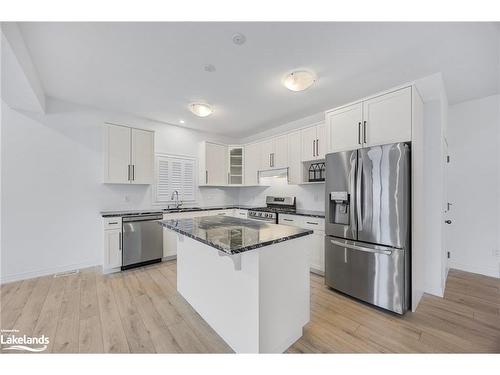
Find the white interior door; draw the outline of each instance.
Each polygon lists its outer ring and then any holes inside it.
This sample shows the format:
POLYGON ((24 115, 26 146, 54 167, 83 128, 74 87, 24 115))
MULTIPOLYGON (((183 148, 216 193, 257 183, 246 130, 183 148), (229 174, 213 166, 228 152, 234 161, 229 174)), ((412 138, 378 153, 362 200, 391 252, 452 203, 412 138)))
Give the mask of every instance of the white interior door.
POLYGON ((129 165, 131 162, 131 157, 130 153, 131 147, 131 129, 123 126, 105 124, 105 129, 105 182, 110 183, 129 183, 129 165))
POLYGON ((133 176, 132 183, 139 184, 152 184, 154 177, 154 132, 137 129, 131 129, 131 163, 133 166, 132 172, 133 176))
POLYGON ((274 143, 273 166, 275 168, 286 168, 288 165, 288 138, 285 134, 284 136, 280 136, 275 138, 274 143))
MULTIPOLYGON (((449 267, 448 262, 449 262, 448 253, 451 255, 452 250, 449 247, 451 243, 450 239, 450 235, 452 231, 453 221, 453 203, 449 201, 448 190, 448 183, 449 167, 451 160, 449 156, 448 144, 447 140, 444 136, 442 139, 443 155, 444 159, 443 164, 444 169, 442 174, 443 176, 443 212, 442 233, 441 240, 442 238, 443 260, 443 265, 445 269, 442 275, 446 276, 449 267)), ((443 283, 446 281, 443 278, 443 283)))
POLYGON ((371 146, 411 141, 412 137, 411 129, 412 125, 411 86, 400 90, 376 97, 367 101, 363 102, 363 117, 364 137, 363 142, 364 146, 371 146))
POLYGON ((358 103, 353 105, 341 108, 326 114, 326 130, 327 136, 326 136, 328 144, 326 153, 355 150, 362 147, 362 103, 358 103))

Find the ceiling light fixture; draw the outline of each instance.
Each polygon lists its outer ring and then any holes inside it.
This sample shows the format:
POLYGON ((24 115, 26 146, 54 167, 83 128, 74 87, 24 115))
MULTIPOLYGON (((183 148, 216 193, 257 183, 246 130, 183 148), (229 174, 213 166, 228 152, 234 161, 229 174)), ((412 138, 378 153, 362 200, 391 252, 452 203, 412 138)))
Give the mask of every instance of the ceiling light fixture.
POLYGON ((284 86, 290 90, 295 92, 300 91, 306 90, 308 88, 313 85, 317 78, 316 78, 315 74, 309 71, 305 70, 299 70, 290 73, 285 76, 282 81, 284 86))
POLYGON ((207 104, 203 103, 191 103, 189 106, 190 111, 195 115, 199 117, 206 117, 212 114, 213 110, 211 106, 207 104))

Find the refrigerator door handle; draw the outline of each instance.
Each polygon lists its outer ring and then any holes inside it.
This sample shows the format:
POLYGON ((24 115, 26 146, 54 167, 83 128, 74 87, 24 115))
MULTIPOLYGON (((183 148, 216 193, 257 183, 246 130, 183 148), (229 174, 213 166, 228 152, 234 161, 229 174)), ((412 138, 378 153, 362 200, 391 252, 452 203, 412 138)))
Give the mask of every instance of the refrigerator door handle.
POLYGON ((330 240, 332 244, 343 247, 351 249, 356 250, 372 253, 377 253, 387 255, 391 255, 393 250, 389 248, 374 249, 356 245, 345 243, 340 241, 332 240, 334 239, 330 240))
POLYGON ((362 209, 361 202, 361 197, 362 191, 361 193, 362 172, 363 166, 361 158, 358 158, 358 165, 356 183, 356 207, 357 213, 358 231, 364 230, 363 229, 362 209))
POLYGON ((355 180, 356 166, 356 159, 353 161, 351 161, 351 167, 349 175, 350 179, 349 184, 349 204, 349 211, 350 215, 351 227, 356 225, 356 216, 354 210, 354 196, 355 186, 356 178, 355 180))

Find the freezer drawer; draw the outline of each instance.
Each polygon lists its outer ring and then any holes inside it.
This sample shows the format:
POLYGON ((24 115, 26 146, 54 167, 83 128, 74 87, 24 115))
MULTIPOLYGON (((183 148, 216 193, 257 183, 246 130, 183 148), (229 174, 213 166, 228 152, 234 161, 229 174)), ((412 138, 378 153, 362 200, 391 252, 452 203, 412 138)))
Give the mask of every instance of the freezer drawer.
POLYGON ((329 236, 325 236, 325 281, 328 286, 354 297, 377 306, 402 314, 407 310, 407 298, 404 297, 407 284, 407 273, 405 269, 405 250, 369 244, 329 236))

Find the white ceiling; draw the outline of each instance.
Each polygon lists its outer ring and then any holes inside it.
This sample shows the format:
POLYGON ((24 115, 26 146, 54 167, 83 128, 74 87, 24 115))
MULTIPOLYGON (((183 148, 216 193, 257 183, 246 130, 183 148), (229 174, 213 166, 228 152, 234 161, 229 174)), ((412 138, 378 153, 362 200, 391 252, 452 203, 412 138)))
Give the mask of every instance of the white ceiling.
POLYGON ((493 94, 498 91, 499 57, 499 29, 492 23, 19 23, 20 27, 37 69, 47 95, 77 103, 126 112, 159 121, 176 124, 183 118, 186 126, 240 138, 306 116, 435 72, 442 72, 450 103, 454 103, 493 94), (295 68, 309 68, 317 73, 319 80, 312 88, 303 92, 290 92, 280 84, 284 74, 295 68), (188 111, 188 102, 205 101, 213 105, 215 112, 209 118, 198 119, 188 111), (243 46, 232 44, 232 34, 242 32, 248 39, 243 46), (209 63, 215 65, 216 72, 206 73, 202 66, 209 63))

